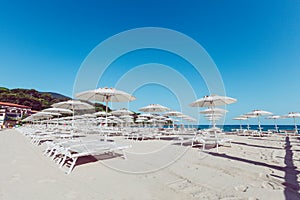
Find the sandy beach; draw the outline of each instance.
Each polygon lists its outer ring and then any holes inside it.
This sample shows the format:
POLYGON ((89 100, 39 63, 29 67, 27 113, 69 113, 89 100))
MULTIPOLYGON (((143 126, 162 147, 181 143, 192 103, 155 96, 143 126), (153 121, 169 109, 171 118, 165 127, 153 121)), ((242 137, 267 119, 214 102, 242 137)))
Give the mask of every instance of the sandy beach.
POLYGON ((299 188, 300 142, 299 137, 292 137, 276 136, 259 138, 231 135, 226 135, 234 140, 231 147, 225 146, 220 147, 218 153, 214 147, 203 152, 201 148, 192 148, 186 145, 182 146, 173 142, 160 140, 131 141, 118 137, 114 139, 119 143, 126 144, 130 143, 133 147, 126 150, 127 160, 118 157, 112 158, 107 157, 83 158, 79 160, 72 173, 68 175, 51 160, 43 154, 43 145, 35 146, 25 137, 14 129, 0 131, 0 140, 1 159, 0 168, 1 173, 0 188, 0 200, 41 199, 65 199, 69 200, 90 199, 175 199, 300 199, 299 188))

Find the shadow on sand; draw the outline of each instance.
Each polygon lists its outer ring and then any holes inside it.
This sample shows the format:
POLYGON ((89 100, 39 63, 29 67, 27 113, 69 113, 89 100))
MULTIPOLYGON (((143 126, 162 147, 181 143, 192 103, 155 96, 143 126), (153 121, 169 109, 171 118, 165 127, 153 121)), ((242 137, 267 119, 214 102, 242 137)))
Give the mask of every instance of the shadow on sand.
POLYGON ((238 161, 259 166, 267 167, 273 169, 279 170, 284 172, 285 173, 284 177, 280 177, 275 175, 270 175, 275 177, 284 179, 284 182, 282 183, 285 187, 284 186, 284 191, 285 199, 287 200, 300 199, 300 195, 299 192, 300 188, 298 180, 298 176, 300 172, 294 164, 293 161, 293 152, 289 137, 286 137, 285 142, 285 155, 284 159, 285 167, 269 164, 262 162, 255 161, 244 158, 237 157, 229 155, 216 153, 214 152, 208 152, 208 154, 219 157, 238 161))

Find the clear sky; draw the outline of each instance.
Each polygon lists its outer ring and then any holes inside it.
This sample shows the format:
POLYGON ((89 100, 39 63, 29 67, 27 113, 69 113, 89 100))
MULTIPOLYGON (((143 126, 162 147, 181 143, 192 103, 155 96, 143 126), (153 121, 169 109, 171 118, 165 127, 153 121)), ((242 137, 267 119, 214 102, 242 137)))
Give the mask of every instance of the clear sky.
MULTIPOLYGON (((266 110, 282 115, 292 111, 300 112, 300 22, 300 1, 296 0, 283 1, 233 0, 212 0, 178 1, 134 0, 128 1, 120 0, 102 1, 98 0, 80 1, 60 1, 56 0, 46 1, 0 1, 0 85, 9 88, 32 88, 42 91, 50 91, 72 96, 73 86, 77 72, 85 58, 99 43, 116 34, 130 29, 144 27, 161 27, 178 31, 192 38, 203 46, 216 64, 224 82, 227 95, 238 99, 237 103, 228 106, 227 124, 236 123, 230 119, 236 116, 257 109, 266 110)), ((116 81, 113 75, 120 76, 120 68, 112 66, 124 66, 124 71, 129 70, 133 67, 151 62, 164 64, 176 69, 186 77, 196 90, 197 99, 208 94, 207 88, 201 77, 197 79, 191 67, 185 61, 170 53, 154 50, 146 50, 128 54, 120 58, 113 63, 107 77, 112 77, 102 80, 99 86, 114 86, 116 81)), ((155 84, 150 84, 138 89, 134 94, 138 100, 129 107, 134 110, 152 103, 160 103, 173 109, 179 109, 178 102, 173 94, 168 89, 155 84)), ((281 123, 288 123, 292 120, 282 120, 281 123)), ((264 119, 263 123, 272 123, 264 119)), ((166 74, 166 80, 171 80, 166 74)))

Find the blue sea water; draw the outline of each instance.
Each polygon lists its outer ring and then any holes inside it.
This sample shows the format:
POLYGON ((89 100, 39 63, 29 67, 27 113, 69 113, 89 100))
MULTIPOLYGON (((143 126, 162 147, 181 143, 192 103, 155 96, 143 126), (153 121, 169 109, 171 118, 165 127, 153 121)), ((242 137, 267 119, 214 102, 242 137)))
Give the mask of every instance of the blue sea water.
MULTIPOLYGON (((223 132, 229 132, 233 130, 234 129, 240 129, 240 125, 224 125, 222 126, 217 126, 225 131, 223 132)), ((278 125, 278 129, 281 130, 294 130, 295 128, 295 126, 293 125, 278 125)), ((274 125, 261 125, 262 130, 264 131, 271 130, 275 130, 275 129, 274 125)), ((210 127, 209 125, 195 125, 191 126, 188 127, 190 127, 196 128, 199 129, 206 129, 210 127)), ((250 129, 253 130, 258 130, 258 125, 250 125, 250 129)), ((247 129, 247 125, 243 125, 242 127, 243 129, 247 129)), ((298 130, 300 130, 299 126, 298 125, 298 130)))

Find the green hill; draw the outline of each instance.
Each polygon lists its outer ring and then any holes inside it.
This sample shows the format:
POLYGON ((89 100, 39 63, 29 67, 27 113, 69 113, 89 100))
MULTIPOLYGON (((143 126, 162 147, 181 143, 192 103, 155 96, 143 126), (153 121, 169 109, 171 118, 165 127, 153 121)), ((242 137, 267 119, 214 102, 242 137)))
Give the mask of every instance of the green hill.
MULTIPOLYGON (((9 89, 4 87, 0 87, 0 100, 1 102, 5 102, 14 103, 31 107, 34 110, 40 111, 41 110, 51 107, 52 104, 68 100, 72 99, 70 98, 65 96, 57 93, 49 92, 41 92, 37 91, 34 89, 19 89, 21 88, 13 89, 9 89)), ((105 110, 105 106, 104 105, 99 103, 95 103, 95 110, 97 111, 101 111, 105 110)), ((107 109, 110 111, 110 108, 107 109)))
POLYGON ((61 95, 61 98, 57 98, 50 93, 40 92, 33 89, 19 89, 21 88, 15 89, 10 89, 2 87, 0 87, 0 101, 5 102, 14 103, 31 107, 34 110, 38 110, 38 111, 43 109, 48 108, 53 104, 59 102, 69 100, 70 98, 61 95))

